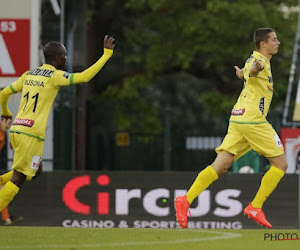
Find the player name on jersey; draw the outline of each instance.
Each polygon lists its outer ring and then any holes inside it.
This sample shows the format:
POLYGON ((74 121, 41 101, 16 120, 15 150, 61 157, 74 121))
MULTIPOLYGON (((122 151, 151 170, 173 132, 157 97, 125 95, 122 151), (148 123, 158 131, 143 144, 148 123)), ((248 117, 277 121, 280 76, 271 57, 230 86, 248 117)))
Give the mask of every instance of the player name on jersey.
POLYGON ((24 85, 35 86, 40 87, 44 87, 44 82, 42 82, 35 80, 25 80, 24 85))
POLYGON ((51 77, 54 72, 55 71, 44 69, 40 69, 36 68, 36 69, 31 70, 26 74, 29 75, 35 75, 47 77, 51 77))

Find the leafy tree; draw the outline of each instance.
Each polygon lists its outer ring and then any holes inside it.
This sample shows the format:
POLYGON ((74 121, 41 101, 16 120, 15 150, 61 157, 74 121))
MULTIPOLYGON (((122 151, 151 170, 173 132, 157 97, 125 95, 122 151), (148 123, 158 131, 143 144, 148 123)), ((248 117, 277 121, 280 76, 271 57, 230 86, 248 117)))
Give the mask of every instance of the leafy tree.
POLYGON ((104 21, 104 26, 107 31, 112 29, 115 34, 117 46, 110 70, 105 68, 104 77, 101 85, 94 88, 93 102, 102 108, 97 108, 96 113, 100 116, 104 114, 109 110, 116 130, 127 130, 139 133, 162 133, 166 104, 170 105, 172 109, 172 131, 180 133, 223 133, 226 129, 230 111, 236 100, 242 87, 242 81, 235 77, 234 65, 242 66, 254 49, 252 38, 254 30, 260 27, 271 27, 275 29, 281 42, 279 53, 271 60, 274 82, 275 95, 273 100, 272 109, 282 107, 285 97, 297 23, 297 12, 283 12, 284 7, 297 6, 298 1, 246 0, 212 0, 208 1, 200 0, 130 0, 125 2, 113 0, 91 2, 91 21, 93 25, 99 27, 101 22, 107 17, 109 21, 104 21))

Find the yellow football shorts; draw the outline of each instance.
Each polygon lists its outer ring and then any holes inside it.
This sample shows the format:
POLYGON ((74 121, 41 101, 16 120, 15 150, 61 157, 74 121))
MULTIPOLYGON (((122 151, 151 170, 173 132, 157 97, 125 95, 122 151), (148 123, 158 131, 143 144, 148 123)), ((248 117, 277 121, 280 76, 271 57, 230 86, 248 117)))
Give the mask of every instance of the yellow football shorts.
POLYGON ((266 157, 275 157, 284 154, 284 149, 279 137, 276 132, 273 128, 270 123, 252 124, 241 124, 230 122, 227 133, 221 145, 215 149, 217 153, 221 151, 226 151, 234 155, 234 161, 238 160, 242 156, 250 150, 252 149, 257 152, 257 153, 266 157))
POLYGON ((12 169, 22 173, 27 176, 35 176, 39 166, 43 152, 44 142, 36 138, 22 134, 10 132, 10 136, 11 144, 13 148, 14 152, 13 163, 12 169))

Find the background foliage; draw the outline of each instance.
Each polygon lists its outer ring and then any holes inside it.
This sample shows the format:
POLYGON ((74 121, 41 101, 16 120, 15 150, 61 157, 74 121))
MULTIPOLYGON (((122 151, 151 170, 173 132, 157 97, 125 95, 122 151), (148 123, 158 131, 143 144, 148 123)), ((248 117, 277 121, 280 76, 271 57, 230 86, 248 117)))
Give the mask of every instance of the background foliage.
POLYGON ((254 30, 260 27, 271 27, 275 29, 281 43, 279 53, 271 60, 275 92, 272 109, 282 109, 284 103, 297 25, 297 13, 286 11, 293 6, 297 6, 298 1, 244 0, 214 0, 206 1, 192 0, 188 1, 174 0, 132 0, 126 1, 109 0, 105 1, 89 1, 89 18, 91 27, 102 27, 102 32, 112 34, 116 39, 116 48, 114 56, 109 63, 110 71, 106 68, 101 76, 101 84, 95 85, 91 99, 92 103, 96 105, 93 111, 99 119, 109 118, 110 122, 106 125, 117 130, 123 130, 139 133, 146 133, 157 134, 162 132, 166 105, 171 105, 172 131, 178 133, 186 132, 200 134, 220 133, 226 131, 228 117, 242 87, 242 81, 236 78, 235 74, 234 65, 242 66, 254 49, 252 38, 254 30))

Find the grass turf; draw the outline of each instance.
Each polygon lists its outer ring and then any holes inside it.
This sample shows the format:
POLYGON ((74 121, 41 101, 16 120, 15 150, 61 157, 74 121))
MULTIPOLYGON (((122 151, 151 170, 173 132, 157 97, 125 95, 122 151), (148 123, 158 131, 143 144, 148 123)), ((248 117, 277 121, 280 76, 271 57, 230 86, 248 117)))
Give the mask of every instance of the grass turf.
POLYGON ((0 249, 26 249, 30 250, 35 249, 66 249, 70 250, 85 249, 141 249, 146 250, 151 249, 161 249, 165 250, 174 249, 241 249, 245 250, 248 249, 273 249, 300 249, 300 240, 269 241, 270 239, 264 240, 264 234, 268 233, 274 236, 280 233, 285 235, 295 233, 300 237, 300 230, 266 230, 262 229, 258 230, 206 230, 190 229, 186 230, 176 229, 129 229, 113 228, 109 229, 91 228, 74 228, 52 227, 0 227, 0 249))

